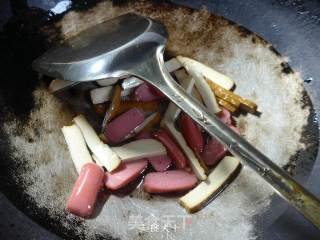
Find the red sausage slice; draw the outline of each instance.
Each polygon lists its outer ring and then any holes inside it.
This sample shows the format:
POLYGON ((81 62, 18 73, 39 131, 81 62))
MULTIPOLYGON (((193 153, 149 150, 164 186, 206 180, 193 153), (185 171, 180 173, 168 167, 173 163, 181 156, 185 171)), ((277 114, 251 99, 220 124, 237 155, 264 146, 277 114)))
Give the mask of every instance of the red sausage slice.
POLYGON ((166 98, 165 94, 163 93, 155 87, 148 83, 147 83, 150 90, 153 94, 161 98, 166 98))
POLYGON ((136 127, 142 123, 145 119, 143 111, 137 108, 132 108, 119 116, 110 122, 107 128, 105 133, 106 137, 109 141, 113 143, 117 143, 121 142, 124 138, 126 136, 136 127))
POLYGON ((143 102, 158 100, 160 100, 162 97, 159 96, 153 92, 150 88, 147 83, 143 83, 135 89, 134 94, 134 98, 136 101, 143 102))
POLYGON ((176 167, 181 169, 186 167, 187 165, 187 161, 188 161, 186 157, 180 148, 171 137, 168 133, 163 130, 159 130, 153 134, 153 137, 160 141, 166 148, 170 157, 171 157, 176 167))
POLYGON ((160 172, 153 172, 146 175, 144 181, 144 188, 147 192, 152 193, 166 193, 184 191, 188 190, 192 188, 196 185, 197 181, 197 180, 196 176, 192 173, 187 172, 183 170, 170 170, 172 171, 160 172))
POLYGON ((106 175, 105 181, 105 185, 108 189, 113 190, 117 190, 125 186, 139 177, 139 176, 146 168, 148 163, 146 159, 141 159, 143 160, 139 160, 131 162, 123 162, 121 166, 113 172, 111 173, 107 172, 106 175))
POLYGON ((215 165, 216 164, 224 157, 227 152, 227 149, 216 139, 212 137, 211 137, 208 142, 204 148, 204 150, 201 155, 202 160, 204 161, 206 165, 211 166, 215 165))
POLYGON ((79 176, 74 185, 70 196, 67 202, 67 210, 71 213, 78 216, 86 218, 90 216, 93 212, 97 196, 99 191, 103 185, 104 173, 103 169, 99 166, 93 163, 86 163, 82 168, 80 172, 79 176))
POLYGON ((223 122, 228 125, 231 125, 232 123, 232 118, 231 114, 227 109, 223 108, 222 107, 222 111, 220 111, 217 115, 219 119, 223 122))
POLYGON ((146 131, 142 131, 142 132, 138 134, 135 138, 138 140, 145 139, 152 139, 152 136, 150 132, 146 131))
MULTIPOLYGON (((216 139, 212 137, 211 137, 208 142, 204 148, 204 150, 201 155, 202 160, 209 166, 212 166, 217 164, 226 154, 228 152, 226 148, 216 139)), ((240 135, 240 132, 238 128, 232 125, 228 125, 233 131, 240 135)))
POLYGON ((163 156, 149 157, 148 160, 154 169, 158 172, 166 171, 171 165, 172 160, 171 159, 168 155, 161 155, 163 156))
POLYGON ((199 128, 196 123, 192 120, 192 118, 187 115, 183 113, 180 118, 180 124, 182 132, 183 135, 190 148, 195 152, 200 154, 203 150, 205 143, 204 145, 204 140, 201 132, 199 128))

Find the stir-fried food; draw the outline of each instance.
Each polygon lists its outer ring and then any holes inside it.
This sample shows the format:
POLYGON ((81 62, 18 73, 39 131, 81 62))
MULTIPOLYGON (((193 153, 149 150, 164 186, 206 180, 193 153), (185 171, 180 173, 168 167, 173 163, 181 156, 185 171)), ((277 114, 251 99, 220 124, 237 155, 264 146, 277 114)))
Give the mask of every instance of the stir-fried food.
MULTIPOLYGON (((135 77, 129 77, 125 79, 105 79, 97 81, 98 87, 90 90, 90 96, 92 107, 97 114, 96 118, 101 128, 95 130, 85 116, 80 114, 75 117, 72 125, 62 127, 62 131, 76 169, 79 174, 67 204, 67 210, 72 213, 81 217, 88 217, 92 215, 98 192, 104 189, 112 193, 124 188, 145 174, 142 187, 149 194, 177 193, 181 195, 178 202, 191 213, 198 210, 227 184, 239 169, 241 163, 228 152, 227 148, 214 137, 208 136, 202 128, 190 117, 173 104, 168 101, 164 94, 149 84, 135 77)), ((257 112, 257 104, 232 92, 235 82, 230 78, 204 64, 189 58, 179 56, 164 63, 167 69, 181 86, 211 113, 236 132, 240 134, 232 114, 236 112, 246 111, 252 113, 257 112)), ((52 93, 73 86, 62 80, 54 80, 50 86, 52 93)))

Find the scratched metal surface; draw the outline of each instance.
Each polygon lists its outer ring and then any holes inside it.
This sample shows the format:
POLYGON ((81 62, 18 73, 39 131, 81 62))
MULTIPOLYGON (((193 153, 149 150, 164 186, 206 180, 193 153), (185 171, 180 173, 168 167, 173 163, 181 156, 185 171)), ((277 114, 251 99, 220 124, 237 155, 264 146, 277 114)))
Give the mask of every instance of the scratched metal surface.
MULTIPOLYGON (((275 45, 277 49, 281 54, 290 58, 290 62, 294 69, 300 72, 303 77, 306 81, 306 87, 311 97, 317 111, 319 111, 320 96, 317 92, 320 86, 319 75, 319 70, 317 68, 317 62, 320 58, 320 45, 316 43, 320 36, 319 21, 319 4, 315 1, 245 1, 236 4, 232 1, 215 1, 213 4, 208 1, 175 1, 183 4, 187 4, 197 8, 206 3, 209 10, 224 16, 247 27, 275 45), (260 9, 264 9, 262 14, 260 9)), ((37 225, 27 218, 7 201, 3 195, 1 195, 0 205, 2 221, 1 222, 1 233, 0 237, 4 239, 56 239, 58 238, 37 225)), ((303 236, 309 239, 316 239, 318 235, 315 229, 303 220, 302 218, 292 211, 289 210, 272 225, 261 234, 261 238, 266 239, 299 239, 303 236), (288 224, 288 219, 290 219, 290 224, 288 224), (292 227, 293 221, 295 228, 292 227)), ((319 158, 316 163, 307 184, 314 193, 320 194, 320 190, 316 183, 319 175, 320 168, 319 158)), ((53 1, 49 1, 50 7, 54 6, 53 1)), ((43 7, 47 7, 44 3, 43 7)))

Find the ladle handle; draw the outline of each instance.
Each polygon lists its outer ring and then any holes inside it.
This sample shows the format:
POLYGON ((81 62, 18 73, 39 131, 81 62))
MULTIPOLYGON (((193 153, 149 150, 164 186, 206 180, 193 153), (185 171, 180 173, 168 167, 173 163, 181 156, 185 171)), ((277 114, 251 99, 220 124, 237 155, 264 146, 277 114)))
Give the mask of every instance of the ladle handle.
POLYGON ((284 171, 258 150, 243 138, 237 134, 223 123, 214 115, 210 115, 204 106, 200 105, 193 97, 187 94, 181 86, 177 84, 165 68, 163 61, 162 49, 158 49, 155 55, 151 57, 142 64, 133 69, 131 73, 136 76, 149 82, 160 90, 173 102, 201 126, 211 135, 217 138, 224 146, 228 148, 231 153, 239 158, 244 163, 250 167, 272 186, 277 193, 290 204, 294 207, 307 219, 320 229, 320 200, 303 187, 284 171))

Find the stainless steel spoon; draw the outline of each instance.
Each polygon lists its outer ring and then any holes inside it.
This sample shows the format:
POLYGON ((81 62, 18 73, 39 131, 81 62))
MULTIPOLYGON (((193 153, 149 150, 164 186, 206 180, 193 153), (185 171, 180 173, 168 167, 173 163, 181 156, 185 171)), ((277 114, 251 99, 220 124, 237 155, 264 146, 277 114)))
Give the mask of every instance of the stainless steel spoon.
POLYGON ((312 194, 298 183, 279 167, 244 139, 231 130, 214 116, 209 114, 205 108, 183 90, 183 88, 174 81, 164 66, 163 55, 167 38, 167 32, 163 25, 148 18, 133 14, 126 14, 95 26, 84 31, 60 45, 51 49, 33 63, 33 68, 41 73, 60 79, 72 81, 90 81, 108 78, 131 76, 135 76, 149 82, 163 92, 168 98, 189 115, 209 133, 217 138, 229 149, 231 153, 238 157, 271 185, 275 191, 294 207, 316 226, 320 229, 320 201, 312 194))

